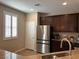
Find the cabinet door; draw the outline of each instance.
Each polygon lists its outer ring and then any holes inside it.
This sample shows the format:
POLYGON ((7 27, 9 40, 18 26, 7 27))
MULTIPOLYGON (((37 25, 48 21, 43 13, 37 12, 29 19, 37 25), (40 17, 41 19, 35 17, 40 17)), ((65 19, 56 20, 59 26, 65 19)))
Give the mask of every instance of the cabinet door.
POLYGON ((45 21, 45 17, 40 17, 40 25, 46 25, 47 23, 47 21, 45 21))
POLYGON ((77 23, 76 25, 77 21, 77 14, 72 14, 65 16, 67 21, 66 24, 66 31, 69 32, 76 32, 77 30, 77 23))
POLYGON ((41 20, 40 24, 45 25, 51 25, 53 28, 54 32, 75 32, 79 31, 79 15, 78 17, 78 21, 77 21, 77 15, 79 14, 67 14, 65 15, 61 15, 55 16, 45 17, 41 18, 40 22, 41 20), (77 26, 77 22, 78 22, 78 24, 77 26))
POLYGON ((51 17, 41 17, 40 20, 40 25, 51 25, 51 17))
POLYGON ((54 31, 59 32, 60 32, 62 28, 61 27, 62 22, 61 22, 63 19, 63 15, 59 15, 61 16, 53 16, 52 18, 52 22, 51 26, 53 26, 54 30, 54 31))
POLYGON ((50 27, 52 23, 52 19, 53 18, 49 17, 44 18, 47 19, 44 21, 47 21, 47 25, 50 25, 50 27))
POLYGON ((55 31, 60 32, 76 32, 77 30, 77 23, 76 25, 77 21, 77 14, 69 14, 67 15, 55 16, 52 17, 52 26, 53 26, 55 31))

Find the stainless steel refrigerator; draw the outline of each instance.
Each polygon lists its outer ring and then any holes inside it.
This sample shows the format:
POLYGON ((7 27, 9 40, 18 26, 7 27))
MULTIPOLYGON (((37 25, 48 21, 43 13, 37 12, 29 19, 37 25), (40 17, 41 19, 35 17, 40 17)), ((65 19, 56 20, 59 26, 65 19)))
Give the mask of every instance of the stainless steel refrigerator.
POLYGON ((44 53, 49 53, 50 51, 50 26, 48 25, 41 25, 37 27, 37 52, 44 53))

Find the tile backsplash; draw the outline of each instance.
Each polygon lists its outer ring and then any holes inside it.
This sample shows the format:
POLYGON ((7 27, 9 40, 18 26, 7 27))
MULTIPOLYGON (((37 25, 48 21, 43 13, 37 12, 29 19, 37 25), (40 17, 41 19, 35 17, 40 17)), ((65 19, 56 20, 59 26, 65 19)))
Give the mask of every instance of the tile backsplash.
MULTIPOLYGON (((54 32, 54 35, 56 33, 57 34, 58 33, 60 36, 60 38, 67 37, 71 38, 71 39, 75 42, 79 40, 78 39, 79 33, 72 32, 54 32), (72 39, 72 38, 73 38, 74 39, 72 39)), ((70 41, 71 41, 71 40, 70 39, 70 41)))

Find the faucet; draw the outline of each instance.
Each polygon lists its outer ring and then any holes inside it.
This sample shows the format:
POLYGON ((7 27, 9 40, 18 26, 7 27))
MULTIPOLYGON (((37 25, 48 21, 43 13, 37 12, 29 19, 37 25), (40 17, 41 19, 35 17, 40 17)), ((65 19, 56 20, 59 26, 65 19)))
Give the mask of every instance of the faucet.
POLYGON ((69 46, 69 54, 71 54, 71 44, 69 40, 67 39, 69 38, 63 38, 61 41, 60 48, 62 48, 62 44, 64 40, 65 41, 68 42, 69 46))

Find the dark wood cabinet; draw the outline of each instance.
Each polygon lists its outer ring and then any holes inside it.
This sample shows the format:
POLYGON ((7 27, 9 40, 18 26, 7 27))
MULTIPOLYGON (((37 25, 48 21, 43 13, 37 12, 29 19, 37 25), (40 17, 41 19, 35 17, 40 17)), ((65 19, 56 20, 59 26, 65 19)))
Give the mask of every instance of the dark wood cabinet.
POLYGON ((40 17, 40 25, 46 25, 47 22, 45 21, 46 17, 40 17))
POLYGON ((78 14, 65 14, 67 15, 63 15, 53 16, 45 17, 41 17, 40 22, 41 25, 51 25, 49 26, 53 27, 54 32, 77 32, 77 28, 78 30, 79 32, 79 24, 78 25, 77 27, 77 23, 79 20, 78 21, 76 20, 79 19, 79 15, 78 17, 78 14))
POLYGON ((64 16, 62 15, 58 16, 52 16, 52 21, 51 25, 53 28, 55 32, 63 31, 62 30, 62 24, 63 26, 62 22, 64 18, 64 16))
POLYGON ((75 20, 76 22, 76 17, 72 15, 64 15, 60 16, 53 16, 52 19, 52 26, 53 26, 55 31, 58 32, 71 32, 75 31, 74 27, 75 29, 75 22, 76 24, 75 20))
POLYGON ((79 13, 78 15, 77 25, 78 29, 77 27, 78 30, 77 30, 79 33, 79 13))
POLYGON ((77 21, 77 14, 68 14, 70 15, 65 15, 65 20, 64 25, 65 29, 64 30, 68 32, 76 32, 77 30, 77 23, 76 25, 77 21))
MULTIPOLYGON (((50 52, 54 52, 63 51, 69 50, 69 46, 68 42, 64 41, 62 44, 62 48, 60 47, 61 43, 61 41, 57 40, 51 40, 50 48, 50 52)), ((71 43, 72 49, 71 47, 72 51, 74 49, 74 45, 71 41, 71 43)))
POLYGON ((51 25, 52 19, 51 17, 40 17, 40 25, 51 25))

